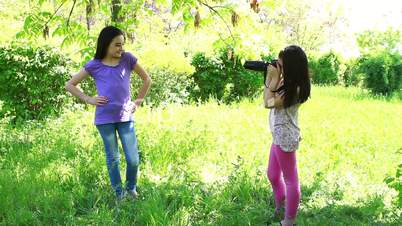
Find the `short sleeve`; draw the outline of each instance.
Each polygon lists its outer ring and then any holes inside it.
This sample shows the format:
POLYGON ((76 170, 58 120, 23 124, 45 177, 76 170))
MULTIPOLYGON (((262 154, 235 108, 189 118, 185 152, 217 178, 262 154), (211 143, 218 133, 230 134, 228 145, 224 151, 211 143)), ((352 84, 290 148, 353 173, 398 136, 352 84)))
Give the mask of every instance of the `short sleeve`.
POLYGON ((84 66, 85 71, 87 71, 92 77, 94 76, 94 72, 96 67, 96 62, 93 60, 91 60, 87 62, 84 66))
POLYGON ((133 54, 129 52, 125 52, 125 53, 127 57, 128 63, 131 69, 134 69, 134 67, 138 60, 133 54))

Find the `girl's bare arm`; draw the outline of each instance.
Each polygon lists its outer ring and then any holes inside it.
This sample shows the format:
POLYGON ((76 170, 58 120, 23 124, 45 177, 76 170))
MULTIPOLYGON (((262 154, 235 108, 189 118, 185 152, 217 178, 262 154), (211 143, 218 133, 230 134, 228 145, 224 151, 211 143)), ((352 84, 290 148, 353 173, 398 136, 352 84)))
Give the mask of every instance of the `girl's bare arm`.
POLYGON ((269 84, 265 84, 264 89, 264 107, 267 108, 279 108, 283 106, 283 95, 278 94, 272 91, 275 91, 280 87, 281 79, 277 70, 271 66, 269 66, 269 69, 267 73, 267 83, 269 84))
POLYGON ((138 106, 142 103, 144 98, 148 92, 152 82, 151 78, 147 72, 137 63, 136 63, 134 67, 134 71, 140 76, 143 82, 143 84, 141 88, 135 101, 136 106, 138 106))
POLYGON ((86 103, 88 103, 94 105, 103 105, 107 103, 107 97, 99 96, 94 98, 87 95, 78 88, 77 85, 83 80, 88 77, 89 77, 89 73, 83 68, 81 71, 74 75, 70 80, 66 82, 65 87, 65 89, 69 92, 74 96, 77 97, 86 103))

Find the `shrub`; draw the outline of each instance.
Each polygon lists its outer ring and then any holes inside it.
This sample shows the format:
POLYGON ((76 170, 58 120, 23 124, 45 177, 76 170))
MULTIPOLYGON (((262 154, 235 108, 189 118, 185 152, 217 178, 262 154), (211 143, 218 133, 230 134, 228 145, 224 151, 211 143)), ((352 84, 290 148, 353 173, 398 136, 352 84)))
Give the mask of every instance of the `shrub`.
POLYGON ((309 64, 310 71, 312 75, 312 81, 314 84, 327 85, 334 85, 338 83, 339 82, 339 78, 340 64, 341 64, 339 56, 334 53, 332 51, 326 54, 325 54, 317 59, 311 58, 310 57, 309 64))
POLYGON ((203 101, 204 101, 211 97, 215 98, 218 100, 228 103, 241 100, 243 98, 254 98, 259 92, 263 84, 263 74, 247 70, 243 67, 242 60, 239 56, 236 56, 230 48, 225 47, 218 50, 214 55, 216 56, 208 57, 203 53, 198 53, 193 57, 192 64, 195 68, 195 71, 192 76, 194 82, 194 86, 192 89, 192 98, 203 101))
POLYGON ((396 206, 401 207, 402 207, 402 164, 399 164, 398 168, 396 170, 395 176, 389 176, 384 179, 384 182, 391 188, 396 190, 398 194, 396 201, 395 199, 396 206))
MULTIPOLYGON (((149 105, 154 106, 165 105, 169 103, 188 103, 189 99, 189 93, 188 89, 191 85, 191 79, 189 74, 185 72, 179 72, 175 71, 171 68, 155 66, 146 71, 152 76, 152 83, 151 88, 145 99, 149 105)), ((142 82, 141 78, 135 78, 133 83, 132 90, 136 93, 141 88, 142 82)))
POLYGON ((192 76, 195 86, 191 90, 192 97, 195 99, 199 99, 203 101, 207 100, 209 97, 213 97, 219 100, 222 100, 225 93, 225 88, 228 83, 228 74, 224 72, 224 67, 223 63, 219 59, 211 58, 206 57, 204 53, 198 53, 194 56, 191 64, 195 67, 195 71, 192 76))
POLYGON ((357 59, 350 59, 343 65, 341 66, 344 66, 344 69, 341 74, 341 80, 342 84, 346 87, 353 86, 360 86, 362 82, 363 78, 362 74, 358 71, 359 65, 357 59))
POLYGON ((384 52, 381 53, 363 56, 360 59, 359 67, 359 71, 364 75, 364 86, 368 89, 374 94, 385 95, 387 96, 392 94, 394 92, 400 91, 402 84, 402 58, 400 54, 391 54, 384 52))
MULTIPOLYGON (((142 50, 139 54, 133 53, 138 57, 138 61, 146 70, 152 78, 152 83, 151 88, 145 99, 147 103, 152 106, 166 105, 168 103, 188 103, 190 96, 188 89, 191 85, 191 74, 193 73, 193 69, 188 59, 183 51, 170 47, 154 45, 142 50)), ((134 93, 138 92, 142 84, 142 82, 138 75, 133 75, 132 89, 134 93)))
POLYGON ((254 72, 250 70, 245 69, 242 63, 242 59, 238 56, 233 54, 230 49, 225 48, 221 49, 219 54, 220 58, 223 63, 225 71, 222 71, 228 75, 228 84, 227 89, 228 93, 225 97, 225 102, 239 101, 243 98, 254 98, 262 89, 264 76, 262 72, 254 72))
POLYGON ((34 119, 42 119, 53 114, 59 114, 67 100, 66 92, 64 88, 65 83, 70 77, 69 65, 71 61, 58 51, 53 48, 48 46, 36 47, 32 47, 26 44, 11 44, 10 46, 4 47, 0 47, 0 91, 3 104, 0 114, 3 116, 10 116, 14 117, 14 121, 34 119))

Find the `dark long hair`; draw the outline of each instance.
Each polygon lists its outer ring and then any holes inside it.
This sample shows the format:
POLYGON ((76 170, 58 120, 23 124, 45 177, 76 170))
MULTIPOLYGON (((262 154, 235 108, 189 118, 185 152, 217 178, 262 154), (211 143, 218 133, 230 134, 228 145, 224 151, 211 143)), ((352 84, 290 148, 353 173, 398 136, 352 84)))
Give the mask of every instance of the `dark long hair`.
POLYGON ((120 29, 113 26, 108 26, 104 28, 103 28, 98 37, 97 42, 97 46, 95 56, 94 58, 97 59, 102 59, 106 56, 108 48, 114 37, 115 38, 116 36, 123 35, 124 37, 124 34, 120 29))
POLYGON ((292 45, 287 47, 279 53, 279 58, 282 59, 283 64, 284 92, 284 107, 286 108, 298 103, 304 103, 309 98, 311 86, 310 81, 308 67, 308 61, 307 57, 305 53, 300 47, 295 45, 292 45))

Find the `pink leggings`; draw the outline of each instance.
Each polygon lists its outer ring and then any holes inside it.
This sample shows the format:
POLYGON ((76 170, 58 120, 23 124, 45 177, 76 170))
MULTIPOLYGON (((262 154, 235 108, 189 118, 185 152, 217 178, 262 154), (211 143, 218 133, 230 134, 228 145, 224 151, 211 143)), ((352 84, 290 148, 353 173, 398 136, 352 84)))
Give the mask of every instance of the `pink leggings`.
POLYGON ((284 152, 278 145, 272 144, 270 152, 267 174, 269 180, 272 186, 275 199, 275 204, 276 208, 281 207, 281 203, 286 199, 285 208, 285 217, 289 219, 293 219, 296 217, 301 195, 300 191, 300 187, 298 177, 297 165, 296 158, 296 152, 284 152))

